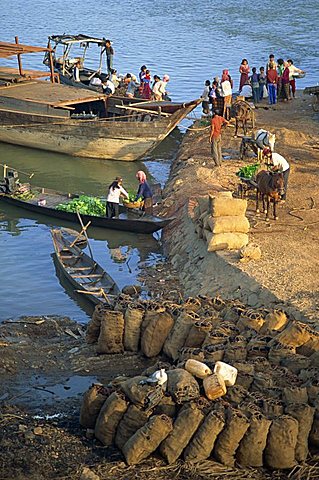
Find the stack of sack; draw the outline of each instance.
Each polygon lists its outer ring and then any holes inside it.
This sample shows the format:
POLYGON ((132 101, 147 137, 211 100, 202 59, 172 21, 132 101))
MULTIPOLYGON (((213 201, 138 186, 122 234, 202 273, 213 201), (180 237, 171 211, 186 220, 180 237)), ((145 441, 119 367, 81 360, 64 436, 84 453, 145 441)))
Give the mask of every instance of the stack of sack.
MULTIPOLYGON (((174 364, 165 363, 167 382, 165 390, 157 381, 153 384, 148 381, 149 370, 134 379, 120 378, 106 387, 99 385, 93 387, 85 396, 84 404, 89 404, 81 413, 81 425, 95 430, 96 437, 106 445, 114 442, 123 452, 128 463, 137 463, 157 449, 168 462, 175 461, 176 453, 191 462, 203 459, 201 454, 190 453, 190 444, 201 446, 210 438, 205 454, 227 465, 232 465, 235 459, 242 465, 255 466, 265 465, 271 468, 292 468, 295 464, 306 460, 309 447, 319 449, 319 332, 308 325, 290 318, 282 310, 252 309, 237 301, 224 301, 219 297, 200 296, 187 299, 181 304, 128 301, 127 297, 119 296, 115 312, 104 305, 98 306, 88 331, 88 340, 103 352, 131 350, 151 357, 163 352, 174 364), (226 363, 229 369, 237 374, 236 384, 228 383, 221 367, 226 363), (130 457, 136 437, 124 449, 124 445, 139 431, 139 453, 130 457), (153 442, 147 449, 143 442, 154 428, 157 433, 153 442), (183 421, 194 412, 194 423, 188 424, 183 421), (173 449, 167 439, 180 438, 178 446, 172 441, 173 449), (115 318, 119 318, 119 329, 116 331, 115 318), (103 426, 96 428, 99 416, 103 426), (101 326, 110 319, 109 328, 101 326), (102 406, 104 414, 100 416, 102 406)), ((158 364, 153 369, 164 368, 158 364)))
POLYGON ((248 244, 249 220, 245 217, 247 206, 247 200, 233 198, 232 193, 227 191, 214 195, 209 195, 206 197, 199 197, 197 200, 198 204, 194 210, 194 214, 195 230, 199 237, 207 241, 208 251, 240 249, 248 244))

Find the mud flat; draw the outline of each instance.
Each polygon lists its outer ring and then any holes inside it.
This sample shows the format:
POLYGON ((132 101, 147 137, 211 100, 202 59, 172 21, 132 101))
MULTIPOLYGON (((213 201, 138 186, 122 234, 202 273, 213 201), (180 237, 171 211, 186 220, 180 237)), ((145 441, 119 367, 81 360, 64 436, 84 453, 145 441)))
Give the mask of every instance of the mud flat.
POLYGON ((177 158, 172 168, 170 178, 165 189, 165 206, 167 214, 176 216, 176 222, 164 231, 164 242, 169 259, 178 272, 186 295, 199 293, 208 294, 218 293, 227 298, 237 298, 252 306, 286 304, 286 310, 294 314, 296 319, 308 318, 309 322, 316 323, 319 305, 319 258, 317 241, 319 230, 319 198, 318 181, 319 139, 319 116, 312 111, 310 97, 299 94, 299 98, 287 103, 280 103, 272 109, 260 108, 256 110, 256 128, 264 128, 276 133, 276 151, 281 154, 290 162, 291 170, 286 204, 279 207, 279 220, 266 222, 263 214, 256 215, 253 195, 249 198, 247 215, 251 224, 250 241, 259 245, 262 252, 262 259, 241 264, 237 252, 207 252, 205 243, 196 236, 191 216, 198 196, 225 190, 237 191, 238 180, 235 174, 239 167, 249 162, 239 159, 240 138, 234 138, 234 128, 228 127, 223 135, 223 165, 219 168, 214 168, 210 153, 209 129, 198 123, 186 134, 177 158))

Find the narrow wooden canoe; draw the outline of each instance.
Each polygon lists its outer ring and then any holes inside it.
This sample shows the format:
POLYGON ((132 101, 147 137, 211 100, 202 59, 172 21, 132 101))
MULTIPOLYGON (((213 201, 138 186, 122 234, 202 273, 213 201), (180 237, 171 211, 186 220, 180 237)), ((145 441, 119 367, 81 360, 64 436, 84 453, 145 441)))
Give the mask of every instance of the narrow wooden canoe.
MULTIPOLYGON (((12 205, 28 210, 35 213, 44 215, 78 224, 78 215, 74 213, 56 210, 57 205, 78 197, 76 194, 67 194, 48 189, 36 187, 32 187, 32 191, 36 196, 30 200, 24 200, 17 198, 10 194, 0 194, 0 200, 12 205)), ((127 211, 124 206, 120 208, 121 213, 118 218, 110 218, 98 216, 86 215, 81 215, 84 223, 91 222, 92 227, 93 226, 135 233, 151 234, 167 226, 174 218, 163 218, 156 216, 145 215, 142 211, 127 211)))
POLYGON ((52 229, 51 232, 57 264, 61 272, 74 288, 77 293, 85 295, 87 299, 95 304, 102 302, 111 303, 113 297, 120 293, 120 289, 110 275, 105 272, 102 267, 98 264, 80 248, 71 244, 67 239, 64 233, 63 229, 52 229))

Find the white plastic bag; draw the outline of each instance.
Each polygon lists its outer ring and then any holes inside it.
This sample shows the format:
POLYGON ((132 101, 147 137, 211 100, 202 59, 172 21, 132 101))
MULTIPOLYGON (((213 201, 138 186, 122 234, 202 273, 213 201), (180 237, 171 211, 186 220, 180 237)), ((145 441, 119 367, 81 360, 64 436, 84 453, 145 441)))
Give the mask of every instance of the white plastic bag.
POLYGON ((264 85, 263 88, 263 98, 268 98, 268 90, 266 85, 264 85))

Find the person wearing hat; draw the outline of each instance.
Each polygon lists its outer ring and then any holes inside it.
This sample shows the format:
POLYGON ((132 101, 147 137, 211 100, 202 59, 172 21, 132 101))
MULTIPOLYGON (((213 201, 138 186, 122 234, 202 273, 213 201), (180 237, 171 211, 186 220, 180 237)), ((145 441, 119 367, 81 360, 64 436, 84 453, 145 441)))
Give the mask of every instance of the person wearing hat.
POLYGON ((120 197, 122 196, 128 199, 129 195, 122 185, 122 181, 123 181, 121 177, 116 177, 109 187, 108 193, 106 201, 106 217, 111 218, 119 216, 119 205, 120 197))
POLYGON ((139 185, 138 190, 136 196, 136 201, 138 198, 142 198, 144 202, 143 206, 143 210, 147 214, 152 215, 153 213, 153 194, 151 189, 147 181, 147 178, 145 172, 140 170, 136 173, 136 177, 139 181, 139 185))
POLYGON ((266 164, 270 167, 272 171, 276 171, 283 173, 284 185, 285 192, 282 196, 282 201, 285 203, 288 184, 288 180, 290 171, 290 166, 287 160, 281 155, 273 151, 269 148, 263 148, 263 155, 265 158, 266 164))

